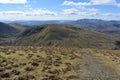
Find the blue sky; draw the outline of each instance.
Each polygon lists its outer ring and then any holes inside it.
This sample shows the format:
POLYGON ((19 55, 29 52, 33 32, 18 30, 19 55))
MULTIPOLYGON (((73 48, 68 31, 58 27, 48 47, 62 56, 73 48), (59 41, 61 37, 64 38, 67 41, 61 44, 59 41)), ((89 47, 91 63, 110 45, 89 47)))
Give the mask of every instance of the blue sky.
POLYGON ((120 20, 120 0, 0 0, 0 19, 3 20, 74 20, 86 18, 98 19, 113 20, 120 20))

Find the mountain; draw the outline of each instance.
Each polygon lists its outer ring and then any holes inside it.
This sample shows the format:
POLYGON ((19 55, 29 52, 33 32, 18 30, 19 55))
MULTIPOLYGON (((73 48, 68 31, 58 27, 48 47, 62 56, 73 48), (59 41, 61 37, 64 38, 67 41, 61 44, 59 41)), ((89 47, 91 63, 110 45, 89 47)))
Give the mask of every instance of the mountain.
POLYGON ((120 39, 120 30, 113 30, 109 31, 103 31, 101 32, 109 35, 112 35, 120 39))
POLYGON ((108 21, 96 19, 80 19, 80 20, 69 22, 69 24, 75 25, 85 28, 98 31, 104 31, 117 30, 119 29, 120 31, 120 21, 108 21))
POLYGON ((19 30, 7 24, 0 22, 0 39, 2 36, 2 38, 6 37, 10 37, 16 35, 17 32, 18 34, 19 30))
POLYGON ((0 23, 0 45, 11 45, 13 43, 16 36, 26 29, 26 27, 22 25, 14 23, 15 24, 8 24, 1 22, 0 23))
POLYGON ((68 24, 83 28, 89 29, 101 32, 112 36, 119 37, 120 39, 120 36, 117 34, 120 33, 120 21, 111 20, 111 21, 104 20, 98 19, 81 19, 79 20, 74 20, 76 21, 68 20, 51 20, 45 21, 33 20, 23 21, 25 20, 21 21, 23 20, 19 21, 20 20, 16 21, 12 21, 7 23, 14 24, 15 24, 15 23, 23 26, 24 24, 25 26, 27 27, 25 28, 30 27, 33 25, 37 25, 52 24, 68 24), (112 33, 110 32, 114 32, 114 34, 112 33))
POLYGON ((112 36, 119 37, 120 39, 120 36, 117 34, 120 33, 120 21, 111 20, 111 21, 104 20, 98 19, 82 19, 78 20, 74 20, 76 21, 68 20, 55 20, 41 21, 37 20, 39 21, 35 20, 37 21, 33 20, 23 21, 14 21, 8 22, 12 24, 13 23, 14 24, 15 23, 23 25, 27 25, 27 27, 31 27, 33 25, 37 25, 52 24, 68 24, 83 28, 89 29, 101 32, 112 36), (114 32, 114 34, 112 33, 110 32, 114 32))
POLYGON ((26 21, 22 20, 18 21, 20 20, 16 21, 12 21, 8 23, 18 23, 19 24, 31 26, 32 25, 38 25, 51 24, 60 24, 70 22, 72 20, 48 20, 44 21, 36 20, 28 20, 26 21))
POLYGON ((115 36, 118 35, 116 36, 120 38, 120 35, 117 34, 120 33, 120 21, 115 21, 111 20, 113 21, 108 21, 97 19, 79 19, 81 20, 72 21, 67 23, 67 24, 76 25, 78 27, 86 28, 89 29, 101 32, 107 34, 117 37, 115 36))
POLYGON ((29 28, 29 26, 16 23, 9 23, 9 25, 16 29, 20 31, 24 31, 28 26, 29 28))
POLYGON ((106 35, 95 31, 87 30, 82 28, 78 28, 71 25, 66 25, 60 24, 62 25, 54 24, 48 24, 40 26, 32 27, 26 30, 17 37, 15 44, 21 46, 19 45, 24 46, 57 46, 68 47, 72 47, 89 48, 103 48, 112 49, 116 47, 119 47, 119 40, 113 37, 109 36, 106 35))

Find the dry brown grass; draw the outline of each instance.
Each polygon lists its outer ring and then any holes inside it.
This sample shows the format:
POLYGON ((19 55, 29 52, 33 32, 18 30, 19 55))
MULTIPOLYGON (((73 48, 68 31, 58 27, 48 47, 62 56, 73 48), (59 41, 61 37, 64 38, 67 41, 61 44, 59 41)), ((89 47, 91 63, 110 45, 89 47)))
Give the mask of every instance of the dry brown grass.
MULTIPOLYGON (((83 77, 85 74, 86 76, 89 74, 86 68, 87 64, 85 62, 81 62, 84 60, 83 59, 81 52, 82 49, 78 48, 74 48, 58 47, 35 47, 27 46, 29 47, 21 46, 18 47, 14 46, 1 46, 0 49, 0 80, 80 80, 80 72, 78 71, 81 71, 83 77)), ((87 49, 92 52, 92 54, 101 59, 100 61, 103 62, 105 62, 105 64, 109 63, 113 63, 118 67, 114 67, 118 69, 119 69, 120 65, 120 51, 118 50, 107 50, 91 49, 87 49)))
POLYGON ((18 47, 7 46, 5 47, 0 47, 0 75, 1 79, 14 80, 63 80, 76 79, 78 78, 77 71, 77 65, 78 67, 80 62, 81 56, 79 50, 80 49, 75 48, 71 48, 49 47, 22 47, 24 46, 18 47))

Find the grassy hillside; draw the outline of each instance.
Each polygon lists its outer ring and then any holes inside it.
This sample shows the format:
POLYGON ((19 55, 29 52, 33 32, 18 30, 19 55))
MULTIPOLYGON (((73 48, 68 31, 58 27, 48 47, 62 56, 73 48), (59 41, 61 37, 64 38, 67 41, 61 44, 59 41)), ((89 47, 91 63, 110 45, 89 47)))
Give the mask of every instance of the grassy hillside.
POLYGON ((103 33, 114 36, 120 39, 120 30, 112 30, 108 31, 103 31, 103 33))
POLYGON ((0 37, 9 37, 15 35, 17 35, 15 34, 19 32, 20 31, 15 28, 7 24, 0 22, 0 37))
POLYGON ((9 25, 16 29, 20 31, 24 31, 28 26, 16 23, 10 23, 9 25))
POLYGON ((17 37, 15 44, 18 45, 31 46, 29 45, 36 46, 59 46, 74 47, 89 48, 87 47, 92 48, 105 48, 112 49, 119 46, 115 43, 117 43, 117 39, 114 38, 94 31, 86 30, 81 28, 77 28, 69 25, 65 25, 51 24, 47 24, 49 25, 44 25, 40 26, 32 27, 23 32, 19 37, 17 37))

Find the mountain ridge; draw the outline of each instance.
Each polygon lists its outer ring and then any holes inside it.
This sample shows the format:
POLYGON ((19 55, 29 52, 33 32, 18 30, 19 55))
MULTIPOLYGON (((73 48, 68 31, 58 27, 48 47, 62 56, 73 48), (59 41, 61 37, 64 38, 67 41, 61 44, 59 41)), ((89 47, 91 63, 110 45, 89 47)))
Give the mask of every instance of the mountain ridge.
POLYGON ((30 28, 25 31, 20 35, 19 34, 19 38, 18 36, 16 40, 16 45, 29 46, 58 46, 74 47, 89 48, 96 48, 94 47, 103 48, 114 48, 119 46, 117 44, 116 46, 116 41, 119 40, 113 37, 109 36, 108 36, 104 34, 94 31, 88 30, 81 28, 74 27, 71 25, 66 25, 60 24, 62 25, 54 24, 48 24, 40 26, 30 28))

